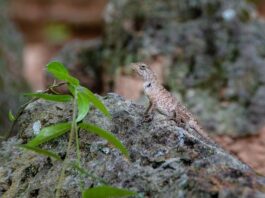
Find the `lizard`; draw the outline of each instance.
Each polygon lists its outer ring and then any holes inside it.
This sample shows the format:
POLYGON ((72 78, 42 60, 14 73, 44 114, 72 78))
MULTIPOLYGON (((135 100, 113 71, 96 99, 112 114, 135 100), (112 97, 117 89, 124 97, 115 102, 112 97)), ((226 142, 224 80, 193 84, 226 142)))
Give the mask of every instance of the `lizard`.
POLYGON ((156 75, 150 68, 147 64, 139 62, 140 63, 131 63, 129 67, 133 69, 144 81, 143 85, 144 93, 149 99, 149 104, 144 114, 146 119, 151 114, 156 110, 163 115, 176 122, 177 125, 183 125, 189 129, 190 127, 194 130, 199 134, 208 140, 212 141, 206 133, 202 129, 198 123, 197 119, 189 112, 185 106, 178 101, 176 99, 170 92, 166 90, 158 80, 156 75))

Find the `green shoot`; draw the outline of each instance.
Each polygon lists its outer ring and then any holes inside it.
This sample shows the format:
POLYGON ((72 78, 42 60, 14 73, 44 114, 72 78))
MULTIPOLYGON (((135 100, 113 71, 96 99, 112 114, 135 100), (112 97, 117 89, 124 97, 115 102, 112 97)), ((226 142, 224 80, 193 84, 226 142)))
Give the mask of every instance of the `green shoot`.
MULTIPOLYGON (((19 145, 19 147, 35 152, 41 155, 47 156, 61 161, 61 158, 57 154, 50 151, 44 150, 38 147, 37 146, 55 139, 68 132, 69 132, 69 137, 65 160, 63 162, 63 167, 59 177, 58 183, 56 189, 56 193, 55 197, 60 197, 60 193, 62 188, 62 184, 65 177, 65 171, 68 166, 69 156, 73 143, 75 143, 77 158, 75 165, 73 167, 79 171, 82 174, 97 180, 106 185, 104 181, 90 173, 88 173, 85 169, 81 167, 81 156, 78 133, 79 133, 79 129, 83 129, 84 131, 93 133, 107 140, 113 145, 128 159, 129 155, 128 151, 118 138, 111 133, 102 129, 95 125, 88 123, 86 123, 82 120, 88 115, 91 105, 95 106, 104 115, 110 118, 110 114, 108 110, 102 102, 89 90, 79 84, 79 80, 70 75, 68 71, 62 63, 54 61, 47 65, 47 71, 53 75, 58 80, 63 81, 57 84, 54 84, 42 92, 36 93, 29 93, 24 95, 33 97, 33 99, 23 106, 23 107, 15 117, 10 112, 10 119, 16 121, 28 104, 40 98, 46 100, 58 102, 68 102, 72 101, 73 105, 72 122, 57 123, 41 129, 37 135, 25 145, 19 145), (71 95, 63 95, 54 90, 55 88, 66 84, 71 95)), ((133 195, 136 193, 124 189, 120 189, 109 186, 99 186, 94 188, 88 189, 83 192, 83 197, 100 197, 104 198, 106 194, 117 197, 133 195)))
POLYGON ((68 95, 57 95, 53 94, 41 93, 27 93, 23 95, 28 96, 40 98, 47 100, 58 102, 68 102, 72 100, 73 98, 72 96, 68 95))
POLYGON ((55 124, 48 127, 43 128, 36 137, 27 143, 28 146, 37 146, 43 143, 47 142, 56 138, 64 134, 68 131, 69 131, 71 127, 71 123, 58 123, 60 124, 55 124))
POLYGON ((103 198, 120 197, 126 197, 136 195, 136 193, 125 189, 116 188, 111 186, 104 185, 96 187, 87 189, 82 193, 82 198, 103 198))
POLYGON ((8 114, 8 117, 11 122, 15 121, 15 117, 12 112, 11 109, 8 114))
POLYGON ((32 151, 45 156, 53 158, 56 160, 62 161, 62 160, 59 155, 58 155, 53 152, 41 149, 40 148, 27 145, 16 145, 19 147, 32 151))

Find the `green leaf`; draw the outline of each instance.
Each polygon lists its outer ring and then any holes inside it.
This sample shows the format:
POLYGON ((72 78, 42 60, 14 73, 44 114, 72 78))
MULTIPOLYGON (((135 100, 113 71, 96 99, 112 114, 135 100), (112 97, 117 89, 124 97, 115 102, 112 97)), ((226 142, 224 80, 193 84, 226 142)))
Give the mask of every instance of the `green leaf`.
POLYGON ((57 61, 53 61, 49 63, 48 63, 47 67, 47 71, 54 75, 54 76, 59 75, 57 76, 69 75, 68 71, 63 64, 57 61))
POLYGON ((50 62, 47 66, 47 71, 53 75, 56 78, 60 80, 66 81, 71 84, 76 85, 76 86, 79 85, 79 80, 75 78, 70 75, 69 75, 68 71, 63 64, 57 61, 52 61, 54 62, 50 62))
POLYGON ((77 100, 78 112, 78 116, 76 120, 76 122, 78 122, 82 120, 87 114, 89 111, 89 99, 85 93, 81 91, 78 91, 77 94, 77 100))
POLYGON ((76 86, 80 85, 79 84, 79 80, 78 79, 73 77, 69 75, 69 76, 64 79, 64 81, 68 81, 67 82, 76 86))
POLYGON ((94 106, 102 112, 105 116, 110 117, 110 114, 108 110, 105 106, 91 91, 84 87, 80 87, 82 88, 84 92, 87 96, 90 102, 92 102, 94 106))
POLYGON ((86 131, 94 133, 107 140, 112 144, 118 149, 120 150, 122 154, 124 154, 128 159, 129 155, 129 154, 125 146, 121 143, 119 139, 111 133, 100 128, 95 125, 87 123, 80 123, 78 126, 81 128, 86 130, 86 131))
POLYGON ((41 130, 37 136, 27 143, 27 146, 31 146, 32 147, 37 146, 48 141, 60 136, 67 132, 71 127, 71 123, 58 123, 60 124, 55 124, 44 128, 42 129, 41 130))
POLYGON ((19 147, 35 152, 41 155, 47 156, 55 159, 58 160, 62 161, 62 158, 61 160, 60 156, 53 152, 47 150, 41 149, 40 148, 27 145, 16 145, 19 147))
POLYGON ((9 110, 8 117, 11 122, 15 121, 15 119, 16 119, 14 115, 13 115, 11 110, 9 110))
POLYGON ((132 191, 126 190, 128 189, 123 189, 110 186, 104 185, 100 186, 99 186, 92 188, 86 189, 86 190, 82 192, 82 198, 107 198, 124 197, 136 195, 136 193, 132 191))
POLYGON ((75 92, 77 87, 78 87, 80 86, 75 86, 71 84, 69 84, 68 87, 68 89, 73 96, 75 96, 75 92))
POLYGON ((59 102, 66 102, 71 101, 73 97, 70 95, 57 95, 53 94, 41 93, 27 93, 23 95, 28 96, 41 98, 47 100, 59 102))

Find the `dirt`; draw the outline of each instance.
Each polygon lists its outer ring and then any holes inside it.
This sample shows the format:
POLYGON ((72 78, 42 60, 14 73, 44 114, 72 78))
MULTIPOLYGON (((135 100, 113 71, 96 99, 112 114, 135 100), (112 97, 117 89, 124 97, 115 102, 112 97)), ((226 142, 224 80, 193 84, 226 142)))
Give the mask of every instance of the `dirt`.
POLYGON ((265 144, 265 128, 264 126, 260 133, 256 135, 246 137, 242 138, 234 138, 227 136, 219 136, 214 138, 215 140, 227 150, 238 157, 241 160, 249 165, 256 171, 260 174, 265 175, 265 148, 264 150, 265 144))

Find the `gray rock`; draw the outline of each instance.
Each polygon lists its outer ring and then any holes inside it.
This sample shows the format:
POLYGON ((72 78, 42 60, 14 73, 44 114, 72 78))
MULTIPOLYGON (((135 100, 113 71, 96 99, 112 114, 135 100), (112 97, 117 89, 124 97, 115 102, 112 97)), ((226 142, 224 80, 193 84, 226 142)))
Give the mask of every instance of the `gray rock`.
POLYGON ((14 112, 18 111, 19 106, 22 101, 21 97, 19 96, 19 92, 25 91, 27 86, 22 76, 22 50, 23 44, 21 35, 18 32, 13 24, 8 17, 7 10, 7 2, 2 0, 0 3, 0 72, 0 112, 1 110, 0 119, 0 136, 5 136, 8 132, 9 127, 10 129, 10 122, 8 119, 8 113, 10 109, 14 112))
MULTIPOLYGON (((130 156, 130 161, 126 160, 117 149, 109 145, 106 141, 94 135, 80 131, 81 164, 86 170, 90 171, 112 186, 128 188, 137 192, 137 197, 227 197, 265 197, 265 177, 259 176, 249 167, 225 151, 216 144, 208 141, 193 131, 188 131, 180 127, 176 126, 175 122, 167 120, 162 115, 156 114, 151 122, 143 122, 143 116, 144 110, 143 106, 125 100, 117 94, 109 94, 104 97, 100 97, 113 116, 110 120, 93 107, 85 120, 95 124, 115 134, 129 150, 130 156)), ((58 176, 62 167, 61 163, 39 155, 21 150, 14 146, 19 143, 25 143, 30 140, 38 129, 56 123, 71 120, 71 103, 54 103, 41 100, 37 100, 26 108, 18 121, 19 135, 2 143, 0 150, 0 196, 4 198, 21 197, 54 197, 54 190, 58 176)), ((100 181, 79 175, 77 171, 68 167, 63 185, 63 197, 80 197, 80 180, 83 180, 84 188, 99 185, 100 181)), ((61 156, 65 156, 67 144, 67 136, 66 135, 43 145, 43 148, 56 152, 61 156)), ((76 157, 74 152, 70 156, 71 160, 76 157)))
MULTIPOLYGON (((265 86, 265 64, 264 60, 265 52, 265 30, 264 21, 258 19, 253 5, 243 0, 188 0, 184 1, 180 0, 171 1, 157 0, 144 0, 125 1, 111 0, 106 7, 104 33, 101 42, 73 42, 67 45, 58 56, 83 83, 97 93, 105 93, 112 90, 118 73, 124 73, 121 67, 135 61, 154 60, 159 55, 167 58, 169 66, 165 68, 165 84, 173 94, 179 94, 180 98, 199 119, 203 126, 212 134, 227 134, 233 136, 242 136, 257 133, 265 121, 265 117, 254 109, 265 109, 265 105, 257 104, 253 98, 261 87, 265 86), (190 90, 196 93, 193 97, 189 97, 190 90)), ((261 100, 265 100, 262 95, 261 100)))
POLYGON ((222 0, 207 0, 167 1, 159 0, 154 2, 149 0, 143 2, 142 0, 120 2, 116 0, 111 0, 106 12, 106 38, 104 38, 105 50, 110 57, 115 57, 116 64, 109 63, 116 66, 125 65, 130 61, 139 61, 151 59, 157 55, 162 55, 167 57, 170 63, 165 77, 167 86, 171 92, 181 93, 182 101, 197 115, 209 132, 217 134, 227 134, 235 136, 243 136, 257 132, 265 121, 265 116, 261 113, 252 109, 265 109, 264 104, 256 102, 253 97, 259 94, 259 100, 265 101, 264 95, 258 93, 260 88, 264 86, 265 64, 264 58, 265 50, 265 30, 264 21, 257 18, 253 5, 241 0, 226 1, 222 0), (190 98, 188 94, 190 90, 194 90, 196 94, 190 98), (200 104, 203 111, 197 111, 200 104), (209 99, 211 103, 201 102, 209 99), (209 106, 214 103, 215 107, 209 106))

